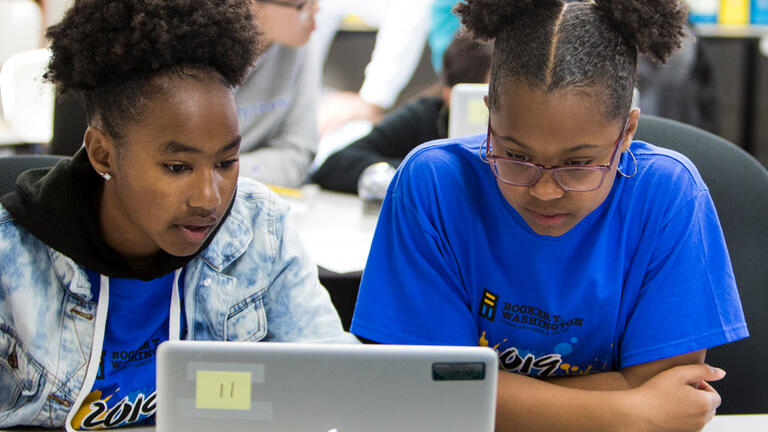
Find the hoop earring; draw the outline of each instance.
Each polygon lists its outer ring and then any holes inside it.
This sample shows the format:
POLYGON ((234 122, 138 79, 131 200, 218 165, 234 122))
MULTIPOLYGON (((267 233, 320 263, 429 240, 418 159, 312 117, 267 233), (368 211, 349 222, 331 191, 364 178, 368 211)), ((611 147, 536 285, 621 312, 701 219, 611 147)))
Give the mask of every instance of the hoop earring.
POLYGON ((99 173, 106 181, 110 180, 112 178, 111 174, 110 174, 106 172, 102 173, 99 173))
POLYGON ((631 175, 627 175, 620 170, 620 168, 617 168, 617 170, 621 176, 625 177, 626 178, 631 178, 635 176, 637 174, 638 168, 637 162, 635 157, 631 150, 631 149, 626 150, 628 151, 633 160, 634 164, 634 171, 631 175))

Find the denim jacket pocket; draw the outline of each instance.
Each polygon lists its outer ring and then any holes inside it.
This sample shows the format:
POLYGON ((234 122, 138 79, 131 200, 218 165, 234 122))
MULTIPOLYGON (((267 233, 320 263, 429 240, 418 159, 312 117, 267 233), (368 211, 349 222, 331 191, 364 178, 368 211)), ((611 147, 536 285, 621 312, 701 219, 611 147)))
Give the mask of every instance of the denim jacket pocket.
POLYGON ((258 341, 263 339, 267 334, 267 323, 266 314, 263 302, 264 291, 260 291, 233 305, 229 310, 226 322, 226 340, 231 341, 258 341))
POLYGON ((34 362, 18 343, 17 338, 0 327, 0 422, 11 411, 18 408, 24 404, 34 400, 40 390, 41 373, 38 367, 35 367, 34 362))

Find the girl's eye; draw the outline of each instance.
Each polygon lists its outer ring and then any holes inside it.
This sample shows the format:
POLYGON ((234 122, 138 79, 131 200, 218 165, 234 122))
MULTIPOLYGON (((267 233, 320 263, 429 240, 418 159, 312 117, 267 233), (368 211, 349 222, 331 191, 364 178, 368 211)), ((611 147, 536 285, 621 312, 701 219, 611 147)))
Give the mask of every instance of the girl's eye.
POLYGON ((234 159, 226 160, 221 162, 220 165, 222 168, 227 169, 231 168, 236 165, 239 159, 235 158, 234 159))
POLYGON ((165 164, 166 168, 173 173, 180 173, 187 169, 186 165, 182 164, 165 164))
POLYGON ((593 161, 591 160, 576 160, 572 161, 568 161, 566 164, 567 165, 579 166, 584 165, 588 165, 592 164, 593 161))
POLYGON ((507 157, 508 157, 515 160, 523 161, 527 161, 531 160, 526 156, 521 154, 512 153, 508 152, 506 153, 507 157))

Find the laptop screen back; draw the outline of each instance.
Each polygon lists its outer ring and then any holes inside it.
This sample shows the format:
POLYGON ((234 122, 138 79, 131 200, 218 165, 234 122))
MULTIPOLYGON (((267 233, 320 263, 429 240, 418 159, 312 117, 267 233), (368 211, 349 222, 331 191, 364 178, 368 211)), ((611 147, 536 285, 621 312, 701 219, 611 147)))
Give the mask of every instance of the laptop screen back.
POLYGON ((498 358, 492 349, 480 347, 432 347, 412 346, 215 342, 164 342, 158 350, 158 390, 157 432, 181 431, 188 432, 225 430, 229 432, 260 431, 265 432, 352 431, 493 432, 498 358))
POLYGON ((451 95, 448 128, 448 137, 453 138, 487 132, 488 116, 488 110, 482 98, 488 93, 488 84, 471 84, 461 83, 454 86, 451 91, 451 95))

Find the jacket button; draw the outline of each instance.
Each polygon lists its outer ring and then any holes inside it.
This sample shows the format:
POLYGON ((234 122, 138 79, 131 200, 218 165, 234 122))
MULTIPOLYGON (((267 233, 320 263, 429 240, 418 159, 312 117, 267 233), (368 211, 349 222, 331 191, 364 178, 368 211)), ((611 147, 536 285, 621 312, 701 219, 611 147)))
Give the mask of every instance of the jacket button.
POLYGON ((210 280, 212 279, 208 278, 204 280, 203 285, 207 287, 209 287, 210 286, 212 281, 210 280))

